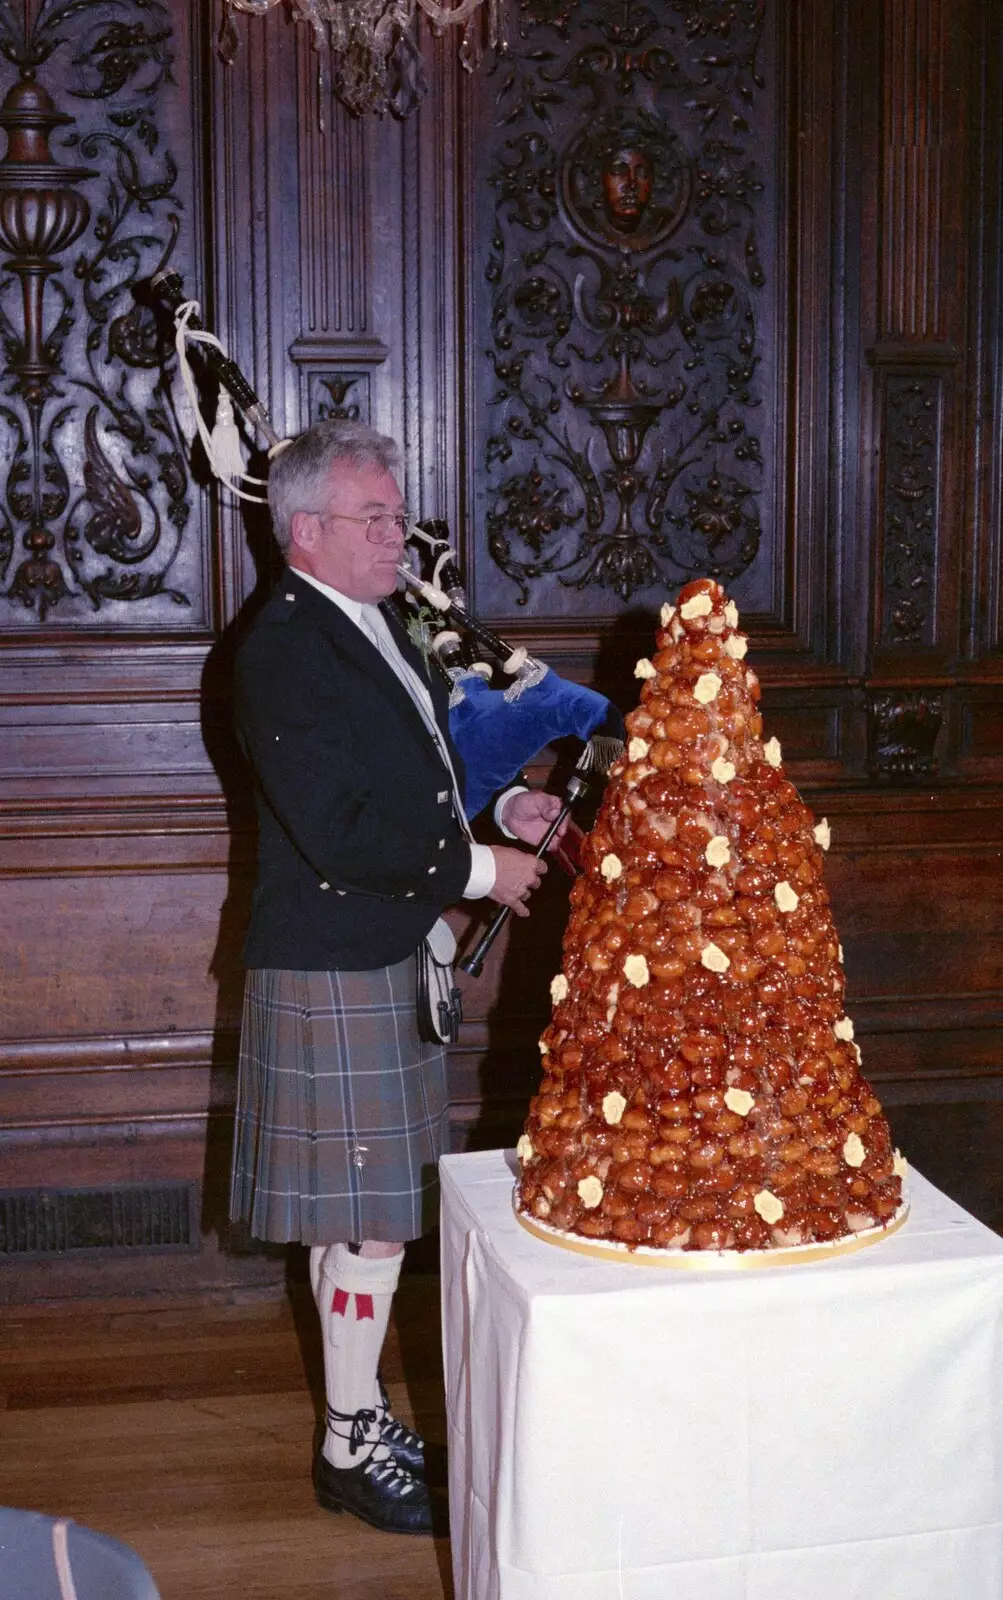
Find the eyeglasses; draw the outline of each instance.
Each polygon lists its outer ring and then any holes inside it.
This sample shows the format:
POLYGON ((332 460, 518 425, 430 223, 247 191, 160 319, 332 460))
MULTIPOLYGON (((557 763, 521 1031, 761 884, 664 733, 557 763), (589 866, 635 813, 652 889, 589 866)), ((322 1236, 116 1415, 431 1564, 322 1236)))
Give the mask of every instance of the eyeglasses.
POLYGON ((366 541, 373 543, 391 543, 400 538, 406 541, 414 526, 412 517, 406 512, 397 513, 379 512, 365 518, 336 512, 316 513, 321 521, 336 520, 346 521, 364 526, 366 541))

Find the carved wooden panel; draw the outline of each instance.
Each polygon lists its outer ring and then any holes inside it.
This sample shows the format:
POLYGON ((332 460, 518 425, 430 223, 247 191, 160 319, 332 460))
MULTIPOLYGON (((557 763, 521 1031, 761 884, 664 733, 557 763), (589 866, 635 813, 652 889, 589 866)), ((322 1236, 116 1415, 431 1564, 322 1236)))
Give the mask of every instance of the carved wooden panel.
POLYGON ((781 291, 775 247, 777 118, 776 9, 741 0, 722 5, 682 0, 656 10, 634 2, 615 9, 586 0, 571 10, 544 3, 520 5, 509 50, 479 97, 473 186, 479 222, 472 248, 475 517, 479 533, 475 588, 478 605, 495 614, 615 617, 628 602, 652 600, 699 571, 727 579, 747 606, 770 611, 774 595, 764 533, 776 516, 777 304, 781 291))
POLYGON ((888 374, 883 389, 884 480, 881 507, 883 550, 879 638, 884 645, 934 644, 935 640, 938 563, 937 539, 941 456, 942 383, 937 375, 888 374))
POLYGON ((6 253, 0 291, 0 330, 8 379, 0 412, 5 462, 0 484, 0 628, 34 627, 47 620, 65 627, 192 629, 209 623, 202 502, 190 475, 183 426, 167 372, 170 347, 141 282, 170 259, 189 268, 199 249, 197 205, 201 184, 198 145, 190 136, 192 108, 199 106, 188 14, 154 0, 50 0, 24 6, 8 0, 0 8, 2 126, 8 145, 0 164, 0 245, 6 253))

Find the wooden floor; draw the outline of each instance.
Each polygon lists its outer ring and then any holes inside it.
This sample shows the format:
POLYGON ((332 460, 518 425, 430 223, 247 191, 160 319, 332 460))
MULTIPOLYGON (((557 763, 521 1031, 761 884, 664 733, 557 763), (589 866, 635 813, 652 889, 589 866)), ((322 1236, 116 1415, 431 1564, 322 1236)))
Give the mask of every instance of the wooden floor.
MULTIPOLYGON (((298 1286, 283 1300, 245 1296, 234 1303, 43 1307, 0 1313, 0 1503, 64 1515, 126 1541, 143 1556, 166 1600, 439 1600, 452 1596, 448 1541, 378 1534, 351 1517, 332 1515, 315 1506, 310 1483, 311 1447, 323 1386, 318 1326, 307 1289, 298 1286)), ((430 1440, 444 1441, 437 1278, 417 1275, 403 1278, 382 1367, 398 1415, 417 1423, 430 1440)))

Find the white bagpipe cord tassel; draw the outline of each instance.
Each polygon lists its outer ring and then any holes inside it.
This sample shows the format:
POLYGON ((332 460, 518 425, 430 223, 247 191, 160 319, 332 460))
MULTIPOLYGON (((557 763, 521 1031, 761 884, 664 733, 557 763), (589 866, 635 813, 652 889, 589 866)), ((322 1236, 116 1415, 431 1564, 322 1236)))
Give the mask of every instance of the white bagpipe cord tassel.
MULTIPOLYGON (((191 329, 189 319, 200 314, 199 302, 192 300, 181 305, 175 313, 176 329, 175 344, 181 380, 210 467, 214 474, 237 497, 257 503, 264 503, 266 495, 247 492, 239 486, 240 481, 264 489, 268 481, 246 473, 242 459, 240 435, 229 394, 224 387, 220 386, 214 427, 211 435, 201 414, 194 375, 187 354, 188 342, 216 348, 225 354, 221 341, 206 330, 191 329)), ((272 455, 280 447, 273 447, 272 455)))
POLYGON ((210 464, 215 475, 224 481, 238 479, 244 476, 244 463, 241 448, 241 440, 229 394, 221 386, 218 396, 215 422, 210 438, 208 450, 210 464))

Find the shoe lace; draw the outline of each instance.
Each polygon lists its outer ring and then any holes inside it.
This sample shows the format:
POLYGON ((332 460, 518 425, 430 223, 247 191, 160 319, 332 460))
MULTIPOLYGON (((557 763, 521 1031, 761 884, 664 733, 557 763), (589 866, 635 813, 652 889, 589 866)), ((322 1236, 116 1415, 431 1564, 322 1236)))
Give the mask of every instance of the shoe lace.
POLYGON ((398 1466, 391 1456, 385 1460, 377 1461, 371 1458, 363 1469, 364 1475, 368 1476, 383 1487, 391 1490, 403 1499, 416 1488, 416 1479, 404 1469, 398 1466))
POLYGON ((424 1446, 424 1442, 419 1435, 392 1414, 389 1395, 381 1380, 379 1386, 380 1405, 382 1413, 378 1418, 378 1424, 383 1442, 389 1446, 406 1444, 413 1449, 424 1446))
POLYGON ((377 1423, 377 1411, 370 1409, 362 1409, 354 1413, 340 1413, 328 1405, 327 1410, 328 1425, 333 1432, 348 1440, 350 1454, 354 1456, 362 1445, 373 1442, 369 1432, 377 1423), (350 1425, 347 1434, 342 1427, 335 1426, 339 1423, 350 1425))
POLYGON ((381 1436, 384 1443, 390 1445, 396 1444, 400 1445, 407 1444, 414 1448, 422 1443, 420 1436, 387 1412, 380 1426, 381 1436))

